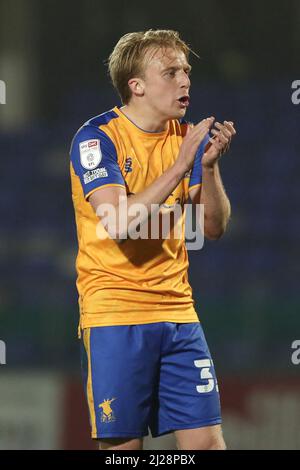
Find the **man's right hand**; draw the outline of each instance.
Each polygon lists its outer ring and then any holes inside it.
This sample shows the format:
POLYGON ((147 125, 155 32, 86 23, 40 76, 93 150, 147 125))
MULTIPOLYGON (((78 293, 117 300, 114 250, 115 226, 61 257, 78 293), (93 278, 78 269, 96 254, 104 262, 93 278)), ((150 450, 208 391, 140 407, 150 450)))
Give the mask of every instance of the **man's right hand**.
POLYGON ((197 151, 199 146, 209 131, 215 119, 214 117, 210 117, 202 120, 198 124, 194 126, 188 125, 186 136, 184 138, 179 151, 178 157, 174 165, 180 169, 180 171, 184 173, 188 171, 192 168, 197 151))

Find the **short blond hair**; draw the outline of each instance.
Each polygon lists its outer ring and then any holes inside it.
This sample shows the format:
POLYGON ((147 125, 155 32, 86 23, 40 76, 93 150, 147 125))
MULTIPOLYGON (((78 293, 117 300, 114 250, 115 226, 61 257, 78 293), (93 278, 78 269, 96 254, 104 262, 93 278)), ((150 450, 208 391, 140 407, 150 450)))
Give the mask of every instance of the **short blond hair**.
POLYGON ((145 31, 128 33, 122 36, 114 48, 108 60, 108 66, 109 72, 113 85, 118 92, 121 98, 122 104, 128 104, 132 94, 128 82, 130 78, 137 77, 143 77, 144 66, 145 62, 145 54, 149 49, 170 48, 181 50, 185 55, 188 61, 190 48, 179 36, 178 31, 168 30, 149 30, 145 31))

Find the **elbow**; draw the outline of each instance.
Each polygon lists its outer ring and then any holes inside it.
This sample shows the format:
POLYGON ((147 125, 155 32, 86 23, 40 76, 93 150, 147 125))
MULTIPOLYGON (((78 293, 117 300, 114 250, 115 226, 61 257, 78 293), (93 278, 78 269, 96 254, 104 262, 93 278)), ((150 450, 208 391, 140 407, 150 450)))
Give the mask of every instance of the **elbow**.
POLYGON ((112 232, 108 232, 110 238, 118 245, 122 245, 127 239, 127 234, 112 232))
POLYGON ((207 239, 212 240, 218 240, 223 236, 226 231, 230 218, 230 208, 227 213, 221 218, 213 218, 205 217, 205 214, 204 217, 204 235, 207 239))
POLYGON ((214 240, 219 240, 224 234, 226 231, 227 225, 228 224, 224 222, 224 223, 213 226, 206 226, 204 232, 205 237, 209 240, 216 241, 214 240))
POLYGON ((117 245, 121 245, 124 244, 124 243, 127 239, 127 237, 123 237, 123 238, 121 237, 117 237, 119 238, 115 238, 114 240, 117 245))
POLYGON ((127 233, 117 230, 117 227, 105 226, 105 230, 109 238, 119 245, 123 244, 127 239, 127 233))
POLYGON ((205 238, 212 241, 218 240, 222 237, 225 232, 225 229, 222 229, 213 231, 205 230, 205 238))

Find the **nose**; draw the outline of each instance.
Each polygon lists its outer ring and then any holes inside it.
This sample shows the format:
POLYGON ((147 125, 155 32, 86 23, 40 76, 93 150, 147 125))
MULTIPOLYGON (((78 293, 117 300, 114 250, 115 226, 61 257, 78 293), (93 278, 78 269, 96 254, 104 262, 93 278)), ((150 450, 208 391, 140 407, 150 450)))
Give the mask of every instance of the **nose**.
POLYGON ((185 71, 182 71, 180 82, 181 82, 181 88, 189 88, 191 84, 190 79, 188 75, 185 71))

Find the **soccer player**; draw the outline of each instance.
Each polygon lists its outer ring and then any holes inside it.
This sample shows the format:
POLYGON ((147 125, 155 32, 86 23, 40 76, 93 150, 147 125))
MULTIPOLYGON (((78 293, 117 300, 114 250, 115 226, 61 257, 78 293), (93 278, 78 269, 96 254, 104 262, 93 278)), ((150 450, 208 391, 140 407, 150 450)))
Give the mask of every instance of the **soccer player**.
POLYGON ((81 339, 83 380, 87 398, 93 439, 99 439, 99 449, 124 450, 141 449, 149 427, 153 437, 174 431, 179 449, 225 449, 222 435, 219 393, 213 363, 194 304, 187 274, 188 258, 184 235, 175 236, 176 227, 184 228, 185 220, 184 213, 171 223, 167 237, 159 225, 158 236, 138 236, 137 229, 146 227, 148 235, 151 219, 158 215, 160 225, 166 213, 187 204, 204 204, 204 235, 209 239, 218 239, 224 232, 230 216, 230 204, 223 187, 218 165, 219 158, 229 147, 232 136, 236 133, 232 122, 217 123, 212 116, 192 126, 183 121, 189 102, 190 79, 189 48, 176 32, 169 30, 151 30, 125 34, 116 45, 109 59, 109 70, 112 82, 121 97, 122 105, 89 120, 77 132, 71 145, 71 170, 72 192, 77 228, 79 248, 77 263, 80 316, 79 335, 81 339), (139 207, 139 223, 132 229, 137 217, 136 207, 139 207))

